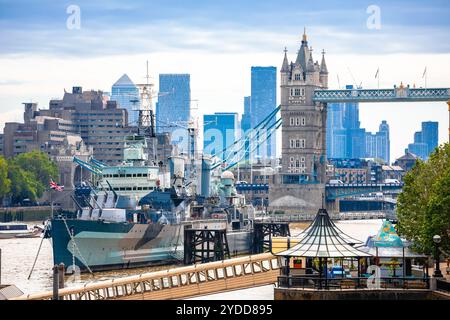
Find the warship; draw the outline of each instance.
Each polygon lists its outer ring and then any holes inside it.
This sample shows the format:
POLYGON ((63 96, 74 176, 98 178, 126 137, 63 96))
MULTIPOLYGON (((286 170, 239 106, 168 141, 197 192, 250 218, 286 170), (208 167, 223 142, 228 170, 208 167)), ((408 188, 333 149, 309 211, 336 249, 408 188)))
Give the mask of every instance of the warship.
POLYGON ((254 218, 254 210, 252 206, 245 203, 245 198, 236 192, 233 173, 229 171, 211 173, 211 158, 202 157, 198 162, 198 182, 186 181, 185 168, 191 164, 181 156, 173 156, 169 158, 170 172, 170 184, 165 186, 162 182, 164 174, 159 172, 159 167, 147 164, 145 151, 146 141, 145 136, 133 135, 126 138, 123 163, 116 166, 107 166, 94 159, 88 164, 76 159, 74 161, 95 172, 96 183, 82 185, 76 188, 73 199, 79 210, 72 216, 60 214, 53 217, 50 222, 46 234, 52 241, 54 263, 78 267, 81 272, 121 269, 162 264, 170 264, 181 260, 183 256, 184 232, 185 228, 200 229, 226 229, 229 251, 234 254, 249 253, 252 246, 252 222, 254 218))

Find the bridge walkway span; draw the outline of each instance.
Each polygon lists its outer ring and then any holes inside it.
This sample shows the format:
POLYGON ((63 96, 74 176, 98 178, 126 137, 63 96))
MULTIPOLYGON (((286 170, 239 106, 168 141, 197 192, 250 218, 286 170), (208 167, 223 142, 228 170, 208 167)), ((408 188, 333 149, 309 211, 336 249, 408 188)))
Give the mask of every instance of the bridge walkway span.
MULTIPOLYGON (((180 299, 265 285, 276 283, 279 274, 280 262, 279 258, 269 253, 259 254, 225 260, 170 269, 109 280, 96 283, 86 284, 81 287, 59 289, 58 294, 61 300, 153 300, 180 299)), ((15 298, 15 300, 51 300, 54 294, 50 291, 42 293, 26 295, 15 298)))

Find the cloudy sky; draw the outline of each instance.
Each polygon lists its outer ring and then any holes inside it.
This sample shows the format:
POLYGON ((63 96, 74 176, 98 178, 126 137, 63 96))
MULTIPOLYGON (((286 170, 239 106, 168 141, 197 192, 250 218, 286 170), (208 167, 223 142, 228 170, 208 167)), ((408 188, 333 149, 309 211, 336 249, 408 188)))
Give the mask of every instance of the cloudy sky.
MULTIPOLYGON (((436 1, 315 1, 287 0, 271 1, 217 0, 175 1, 171 0, 129 1, 43 1, 0 0, 0 129, 6 121, 19 121, 22 117, 22 102, 34 101, 39 103, 40 108, 47 108, 49 99, 62 96, 64 90, 78 84, 86 89, 111 90, 111 86, 123 73, 127 73, 136 83, 144 82, 145 62, 149 61, 150 73, 156 81, 159 73, 190 73, 193 104, 197 115, 218 111, 243 111, 243 97, 250 94, 250 66, 281 66, 284 46, 293 61, 305 26, 315 59, 320 60, 319 52, 325 48, 331 89, 348 84, 360 84, 367 88, 377 88, 376 69, 380 69, 380 87, 390 87, 401 82, 424 87, 423 71, 427 68, 427 87, 450 87, 450 4, 448 0, 436 1), (80 9, 80 26, 75 28, 72 9, 67 12, 73 4, 80 9), (373 20, 373 5, 380 9, 380 20, 373 20)), ((387 120, 391 129, 391 159, 397 158, 412 140, 414 132, 420 129, 421 121, 439 121, 440 142, 447 141, 448 113, 446 103, 408 103, 384 104, 362 104, 360 110, 361 125, 370 131, 376 131, 381 120, 387 120)))

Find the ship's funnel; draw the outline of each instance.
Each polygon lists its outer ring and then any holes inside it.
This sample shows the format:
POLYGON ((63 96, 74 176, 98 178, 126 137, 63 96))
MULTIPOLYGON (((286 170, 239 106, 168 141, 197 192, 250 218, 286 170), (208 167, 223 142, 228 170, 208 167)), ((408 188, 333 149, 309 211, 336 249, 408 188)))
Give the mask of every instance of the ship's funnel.
POLYGON ((202 164, 201 169, 202 167, 201 180, 201 195, 205 197, 209 197, 210 195, 210 190, 211 170, 211 159, 209 158, 202 157, 202 164))

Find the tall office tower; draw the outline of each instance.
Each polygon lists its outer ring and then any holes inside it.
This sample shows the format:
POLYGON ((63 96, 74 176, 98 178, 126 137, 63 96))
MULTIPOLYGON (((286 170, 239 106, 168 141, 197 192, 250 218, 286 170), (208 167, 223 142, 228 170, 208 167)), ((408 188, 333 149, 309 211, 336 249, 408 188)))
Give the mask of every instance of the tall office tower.
POLYGON ((426 122, 422 122, 422 141, 427 144, 428 150, 428 155, 431 154, 438 145, 438 122, 435 122, 430 121, 426 122))
MULTIPOLYGON (((249 133, 249 131, 252 127, 251 126, 251 98, 250 96, 246 96, 245 98, 244 96, 244 110, 241 121, 241 132, 243 136, 249 133)), ((245 153, 244 158, 245 162, 250 160, 250 144, 248 140, 244 142, 245 146, 244 147, 244 151, 245 153)))
POLYGON ((203 152, 206 154, 217 155, 221 158, 229 163, 233 160, 240 160, 233 155, 231 149, 219 154, 222 150, 231 145, 237 140, 239 128, 238 113, 226 113, 218 112, 213 114, 205 114, 203 117, 203 152))
POLYGON ((422 130, 414 133, 414 142, 408 145, 408 147, 405 153, 409 152, 419 157, 423 160, 427 160, 429 156, 434 150, 438 144, 438 122, 427 121, 429 122, 422 122, 422 130))
POLYGON ((347 158, 346 146, 347 144, 347 133, 344 127, 344 103, 332 103, 328 105, 327 128, 326 136, 327 154, 327 158, 332 158, 336 159, 341 158, 347 158))
POLYGON ((365 139, 366 141, 366 158, 376 158, 381 159, 385 162, 389 164, 390 162, 390 139, 389 126, 385 120, 383 120, 379 127, 379 131, 373 134, 367 131, 365 139))
MULTIPOLYGON (((276 107, 276 84, 277 68, 272 66, 268 67, 263 67, 251 67, 251 119, 250 124, 252 128, 265 119, 276 107)), ((257 144, 254 146, 250 146, 251 150, 255 149, 251 156, 252 159, 263 159, 274 158, 276 155, 276 134, 274 134, 265 141, 267 137, 266 133, 263 133, 257 137, 257 144)), ((267 127, 275 123, 276 119, 272 119, 267 127)))
MULTIPOLYGON (((332 103, 328 105, 327 130, 327 157, 332 158, 363 158, 365 155, 365 129, 360 128, 359 113, 359 103, 332 103)), ((346 85, 347 90, 353 89, 353 85, 346 85)))
POLYGON ((160 96, 158 100, 156 116, 156 125, 158 133, 168 132, 172 134, 172 141, 181 135, 186 131, 180 127, 187 127, 191 116, 190 107, 191 100, 190 83, 190 74, 159 74, 159 88, 160 96), (176 138, 174 136, 174 132, 178 133, 176 138))
POLYGON ((133 126, 138 126, 139 114, 138 109, 140 105, 139 89, 137 87, 130 79, 127 74, 124 74, 113 84, 111 94, 111 100, 117 101, 120 108, 125 108, 128 112, 128 125, 133 126))
MULTIPOLYGON (((314 62, 312 52, 308 45, 307 37, 304 32, 300 48, 295 62, 289 63, 286 49, 281 70, 281 117, 283 122, 282 129, 282 167, 274 185, 269 188, 269 199, 270 207, 274 210, 281 210, 287 212, 316 212, 323 204, 322 197, 325 193, 326 171, 326 115, 327 109, 325 104, 313 102, 314 89, 326 89, 328 85, 328 73, 323 51, 321 64, 314 62)), ((252 113, 253 111, 253 95, 252 97, 252 113)))

